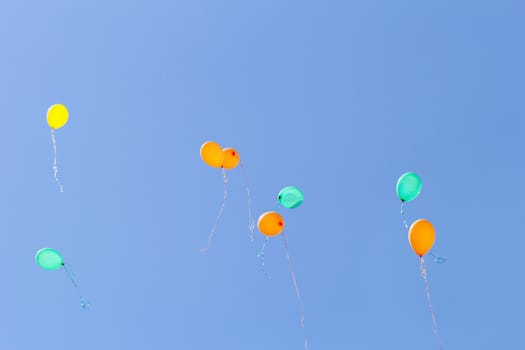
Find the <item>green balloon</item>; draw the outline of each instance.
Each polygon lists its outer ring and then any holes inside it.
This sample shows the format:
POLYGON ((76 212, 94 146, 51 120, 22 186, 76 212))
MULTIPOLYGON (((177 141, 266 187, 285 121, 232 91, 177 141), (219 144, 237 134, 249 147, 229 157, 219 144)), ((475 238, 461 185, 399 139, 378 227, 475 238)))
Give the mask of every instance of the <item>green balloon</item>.
POLYGON ((397 194, 401 201, 408 202, 413 200, 420 194, 422 187, 422 182, 420 177, 415 173, 411 172, 407 172, 400 177, 397 182, 396 190, 397 194))
POLYGON ((62 257, 59 252, 51 248, 41 248, 36 254, 35 258, 37 263, 42 269, 49 270, 56 270, 60 268, 64 265, 62 257))
POLYGON ((286 208, 296 208, 302 204, 304 197, 302 191, 298 187, 292 186, 288 186, 279 191, 278 199, 281 205, 286 208))

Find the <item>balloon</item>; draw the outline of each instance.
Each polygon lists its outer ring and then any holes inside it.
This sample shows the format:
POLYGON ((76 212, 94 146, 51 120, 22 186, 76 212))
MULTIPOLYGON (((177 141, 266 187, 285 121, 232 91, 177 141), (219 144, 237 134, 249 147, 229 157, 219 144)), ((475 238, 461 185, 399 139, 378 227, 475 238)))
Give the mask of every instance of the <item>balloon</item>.
POLYGON ((415 253, 421 257, 427 253, 432 247, 434 243, 435 239, 435 231, 433 225, 427 220, 423 219, 419 219, 414 222, 410 227, 408 236, 409 242, 411 246, 415 253))
POLYGON ((55 104, 48 108, 47 115, 47 121, 50 128, 54 129, 58 129, 62 127, 67 123, 69 114, 68 109, 64 105, 60 104, 55 104))
POLYGON ((273 211, 269 211, 264 213, 259 217, 257 225, 260 232, 264 235, 270 237, 278 235, 283 230, 284 226, 284 220, 279 213, 273 211))
POLYGON ((415 173, 411 172, 407 172, 400 177, 397 182, 396 190, 397 194, 401 201, 408 202, 413 200, 420 194, 422 186, 422 182, 420 177, 415 173))
POLYGON ((41 248, 36 254, 35 258, 37 263, 42 269, 47 270, 56 270, 60 268, 64 265, 63 260, 59 252, 51 248, 41 248))
POLYGON ((278 197, 279 202, 283 207, 291 209, 296 208, 302 204, 304 197, 302 191, 298 187, 292 186, 287 186, 280 191, 278 197))
POLYGON ((224 161, 224 157, 223 152, 221 147, 218 143, 211 141, 207 141, 201 146, 200 150, 200 154, 203 161, 208 165, 212 167, 222 167, 224 161))
POLYGON ((238 164, 240 160, 239 154, 238 153, 235 149, 231 148, 227 148, 223 149, 223 156, 224 160, 222 166, 226 169, 231 169, 235 168, 238 164))

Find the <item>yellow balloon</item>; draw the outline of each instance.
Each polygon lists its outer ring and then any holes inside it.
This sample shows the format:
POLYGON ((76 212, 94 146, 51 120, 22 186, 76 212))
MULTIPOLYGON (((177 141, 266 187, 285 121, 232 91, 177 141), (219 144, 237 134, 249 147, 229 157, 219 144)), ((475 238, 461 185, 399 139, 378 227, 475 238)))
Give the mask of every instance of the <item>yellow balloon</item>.
POLYGON ((434 243, 435 239, 435 230, 432 224, 427 220, 423 219, 419 219, 414 222, 410 227, 408 236, 409 242, 411 246, 415 253, 421 257, 427 253, 432 247, 434 243))
POLYGON ((281 233, 284 228, 284 220, 279 213, 272 211, 263 213, 258 220, 258 230, 264 235, 270 237, 275 236, 281 233))
POLYGON ((223 152, 221 147, 218 143, 211 141, 207 141, 201 146, 200 151, 200 155, 203 161, 208 165, 212 167, 222 167, 224 161, 224 157, 223 152))
POLYGON ((235 168, 238 164, 240 160, 239 154, 238 153, 235 149, 231 148, 227 148, 223 149, 223 154, 224 158, 223 167, 226 169, 231 169, 235 168))
POLYGON ((48 108, 47 115, 47 121, 50 128, 54 129, 58 129, 62 127, 67 123, 69 114, 68 109, 64 105, 60 104, 55 104, 48 108))

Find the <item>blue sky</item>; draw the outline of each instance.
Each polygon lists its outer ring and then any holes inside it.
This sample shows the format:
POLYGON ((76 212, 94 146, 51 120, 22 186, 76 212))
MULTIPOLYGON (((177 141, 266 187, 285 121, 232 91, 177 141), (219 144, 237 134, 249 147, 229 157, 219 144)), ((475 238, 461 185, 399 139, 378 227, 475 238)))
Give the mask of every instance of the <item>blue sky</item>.
POLYGON ((296 210, 283 211, 291 255, 303 298, 306 332, 312 349, 437 349, 417 257, 410 249, 394 191, 397 177, 408 170, 421 174, 423 193, 406 207, 409 221, 425 217, 435 225, 437 238, 433 250, 449 259, 444 265, 427 262, 432 300, 444 349, 516 349, 522 347, 525 284, 521 274, 525 183, 523 178, 525 57, 525 4, 521 1, 231 1, 4 1, 0 6, 0 89, 3 129, 0 147, 3 166, 0 226, 2 285, 0 289, 0 348, 8 350, 47 349, 304 349, 298 309, 281 239, 271 239, 266 252, 266 268, 273 278, 266 280, 255 257, 264 240, 257 232, 254 243, 249 240, 245 185, 241 168, 229 172, 228 199, 210 252, 200 255, 222 199, 222 172, 208 167, 199 158, 199 146, 208 139, 239 150, 251 193, 254 217, 274 208, 278 191, 287 184, 302 187, 306 201, 296 210), (63 271, 45 272, 36 266, 33 255, 41 247, 55 247, 74 268, 82 292, 93 304, 86 312, 79 305, 79 296, 63 271), (52 176, 52 145, 44 114, 54 102, 68 105, 71 121, 57 133, 59 170, 65 193, 59 193, 52 176))

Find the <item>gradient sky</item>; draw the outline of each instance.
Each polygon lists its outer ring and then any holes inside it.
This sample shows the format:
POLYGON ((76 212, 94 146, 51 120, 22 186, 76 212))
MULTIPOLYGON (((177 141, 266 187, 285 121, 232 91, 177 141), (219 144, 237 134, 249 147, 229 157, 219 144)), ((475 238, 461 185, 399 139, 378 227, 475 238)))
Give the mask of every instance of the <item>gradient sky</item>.
POLYGON ((449 259, 442 265, 427 259, 429 283, 444 349, 523 349, 524 301, 523 263, 525 195, 523 152, 525 144, 525 1, 343 1, 241 0, 125 1, 3 0, 0 5, 0 99, 3 133, 0 142, 2 193, 0 204, 1 285, 0 290, 0 350, 226 349, 231 350, 304 349, 299 311, 280 237, 270 240, 266 253, 266 268, 272 278, 266 280, 256 256, 264 238, 257 232, 253 244, 249 238, 245 176, 249 184, 254 216, 275 208, 277 192, 287 184, 302 187, 306 200, 298 209, 282 211, 292 260, 302 294, 305 313, 305 330, 311 350, 386 349, 437 349, 417 257, 409 247, 395 192, 396 179, 407 170, 419 173, 424 181, 421 195, 407 206, 407 220, 426 218, 436 226, 435 252, 449 259), (210 252, 200 255, 222 200, 222 171, 205 166, 199 156, 199 146, 208 139, 238 149, 245 167, 228 172, 228 199, 210 252), (42 271, 34 261, 34 253, 43 246, 58 249, 76 273, 81 291, 93 306, 82 311, 77 292, 63 271, 42 271), (69 106, 70 122, 57 132, 59 175, 66 191, 60 194, 51 174, 53 157, 50 132, 45 119, 47 108, 57 102, 69 106))

